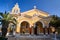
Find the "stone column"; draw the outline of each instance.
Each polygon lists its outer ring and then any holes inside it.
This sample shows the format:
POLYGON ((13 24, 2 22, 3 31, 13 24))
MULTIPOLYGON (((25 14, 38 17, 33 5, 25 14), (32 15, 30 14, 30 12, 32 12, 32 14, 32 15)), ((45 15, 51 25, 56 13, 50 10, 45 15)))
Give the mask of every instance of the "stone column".
POLYGON ((32 27, 30 24, 30 34, 33 35, 34 33, 33 25, 32 27))
POLYGON ((29 33, 30 35, 33 34, 32 30, 32 26, 30 24, 29 29, 29 33))
POLYGON ((46 25, 45 28, 46 34, 49 34, 49 25, 46 25))
POLYGON ((45 34, 49 33, 47 31, 47 26, 45 26, 44 29, 44 34, 45 34))
POLYGON ((43 28, 44 36, 45 34, 45 28, 43 28))
POLYGON ((18 22, 16 29, 16 33, 20 33, 20 24, 18 22))
POLYGON ((50 30, 49 23, 47 25, 47 33, 50 34, 50 30))
POLYGON ((49 33, 50 35, 50 33, 49 29, 51 28, 47 28, 48 35, 49 33))
POLYGON ((13 35, 16 35, 16 26, 14 24, 13 31, 13 35))
POLYGON ((34 27, 32 25, 31 29, 32 27, 32 35, 34 35, 34 27))
POLYGON ((32 32, 32 28, 30 26, 29 31, 30 35, 32 32))

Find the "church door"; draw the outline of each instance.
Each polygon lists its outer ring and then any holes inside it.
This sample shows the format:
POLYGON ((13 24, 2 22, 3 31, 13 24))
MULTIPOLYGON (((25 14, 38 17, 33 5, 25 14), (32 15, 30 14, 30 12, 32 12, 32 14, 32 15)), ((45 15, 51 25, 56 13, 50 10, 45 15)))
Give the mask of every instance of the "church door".
POLYGON ((41 22, 36 22, 34 28, 34 34, 37 35, 41 33, 43 33, 43 26, 41 22))
POLYGON ((29 34, 29 33, 30 29, 29 31, 30 26, 29 28, 29 23, 25 21, 24 20, 21 24, 21 26, 20 33, 23 34, 29 34))

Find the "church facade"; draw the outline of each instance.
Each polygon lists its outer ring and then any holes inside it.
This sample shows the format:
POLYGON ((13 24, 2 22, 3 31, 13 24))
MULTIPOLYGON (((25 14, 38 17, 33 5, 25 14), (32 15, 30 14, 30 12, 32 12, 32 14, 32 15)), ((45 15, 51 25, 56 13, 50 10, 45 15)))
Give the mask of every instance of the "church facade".
MULTIPOLYGON (((15 27, 15 31, 14 29, 15 35, 16 33, 21 34, 46 34, 44 33, 48 34, 50 32, 51 34, 51 28, 49 28, 50 16, 49 18, 50 15, 48 13, 37 9, 35 5, 34 8, 31 10, 27 10, 29 11, 23 12, 21 14, 19 6, 16 2, 16 5, 13 7, 11 13, 10 11, 11 16, 12 14, 15 19, 16 19, 17 23, 15 27)), ((10 32, 9 30, 8 32, 10 32)), ((12 27, 12 26, 11 25, 11 27, 12 27)))

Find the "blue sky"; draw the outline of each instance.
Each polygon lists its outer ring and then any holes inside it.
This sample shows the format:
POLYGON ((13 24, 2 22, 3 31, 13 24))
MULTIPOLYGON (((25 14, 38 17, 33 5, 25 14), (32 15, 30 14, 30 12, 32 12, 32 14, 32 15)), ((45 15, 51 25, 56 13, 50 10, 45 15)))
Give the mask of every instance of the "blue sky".
POLYGON ((37 9, 45 11, 52 15, 54 15, 52 14, 60 16, 60 0, 0 0, 0 12, 9 11, 11 11, 15 4, 18 3, 21 10, 21 12, 27 11, 33 9, 34 5, 38 6, 37 7, 37 9))

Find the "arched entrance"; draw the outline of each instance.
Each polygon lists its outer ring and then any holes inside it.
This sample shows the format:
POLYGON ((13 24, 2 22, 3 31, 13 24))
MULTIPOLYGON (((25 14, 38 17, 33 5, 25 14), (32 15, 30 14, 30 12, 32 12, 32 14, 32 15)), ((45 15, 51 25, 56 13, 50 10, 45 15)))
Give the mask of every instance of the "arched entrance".
POLYGON ((10 23, 8 29, 9 35, 16 35, 14 34, 16 29, 16 25, 15 25, 12 23, 10 23))
POLYGON ((29 27, 30 29, 29 25, 30 26, 28 22, 24 21, 21 23, 20 32, 22 34, 29 34, 30 33, 29 30, 30 32, 29 27))
POLYGON ((34 30, 34 34, 37 35, 43 33, 43 24, 42 23, 38 21, 38 22, 35 23, 34 30))

